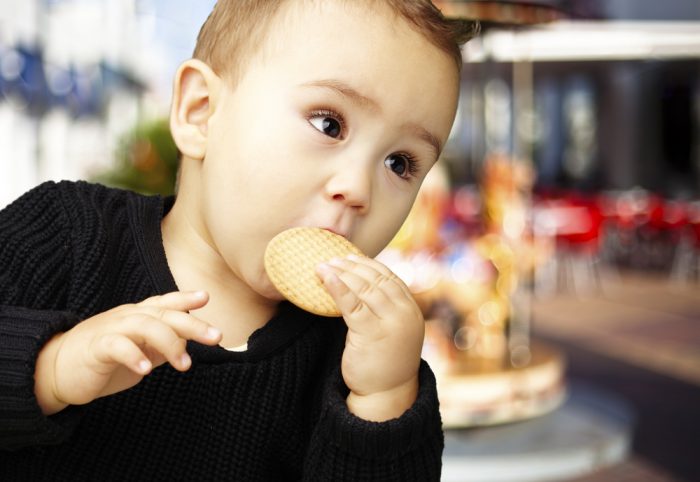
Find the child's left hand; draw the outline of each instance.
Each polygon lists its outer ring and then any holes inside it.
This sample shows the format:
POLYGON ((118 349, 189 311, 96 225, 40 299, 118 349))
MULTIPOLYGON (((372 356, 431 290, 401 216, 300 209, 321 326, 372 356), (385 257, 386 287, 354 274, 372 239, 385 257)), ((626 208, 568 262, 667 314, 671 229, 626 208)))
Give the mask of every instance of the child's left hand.
POLYGON ((341 367, 344 380, 351 392, 347 400, 349 410, 356 415, 367 420, 382 421, 398 417, 414 403, 418 388, 418 372, 424 335, 424 319, 407 286, 383 264, 370 258, 350 256, 346 258, 333 260, 319 266, 317 271, 327 289, 337 304, 348 327, 348 331, 341 367))

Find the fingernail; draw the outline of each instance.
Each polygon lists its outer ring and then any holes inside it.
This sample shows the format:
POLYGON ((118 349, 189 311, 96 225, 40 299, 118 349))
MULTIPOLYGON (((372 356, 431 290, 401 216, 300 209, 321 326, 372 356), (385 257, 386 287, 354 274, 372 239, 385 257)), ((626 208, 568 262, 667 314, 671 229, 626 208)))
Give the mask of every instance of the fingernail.
POLYGON ((151 365, 150 361, 143 359, 145 360, 141 360, 138 364, 138 368, 141 373, 147 373, 151 370, 151 365))
POLYGON ((190 356, 186 353, 185 353, 180 356, 180 360, 181 366, 185 367, 189 367, 191 360, 190 356))
POLYGON ((208 327, 206 333, 206 337, 210 339, 214 340, 218 339, 221 335, 221 331, 218 329, 214 327, 208 327))
POLYGON ((351 254, 346 257, 349 260, 354 261, 358 261, 362 258, 361 257, 355 254, 351 254))
POLYGON ((333 273, 333 272, 329 265, 325 263, 324 263, 317 265, 317 273, 323 282, 326 282, 333 273))
POLYGON ((202 299, 206 298, 207 294, 207 292, 205 291, 200 291, 202 290, 193 292, 193 295, 195 298, 202 299))
POLYGON ((329 266, 330 265, 339 267, 343 265, 343 260, 339 258, 333 258, 328 261, 329 266))

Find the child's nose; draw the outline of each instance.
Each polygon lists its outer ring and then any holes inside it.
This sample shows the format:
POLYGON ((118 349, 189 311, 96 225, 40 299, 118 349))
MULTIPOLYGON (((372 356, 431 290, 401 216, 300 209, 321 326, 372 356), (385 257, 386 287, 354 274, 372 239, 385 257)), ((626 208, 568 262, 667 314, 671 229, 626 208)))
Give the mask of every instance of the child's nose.
POLYGON ((330 179, 326 187, 328 196, 332 200, 343 203, 348 207, 353 208, 361 213, 366 212, 370 205, 371 189, 371 177, 367 169, 357 168, 347 168, 342 172, 337 174, 330 179))

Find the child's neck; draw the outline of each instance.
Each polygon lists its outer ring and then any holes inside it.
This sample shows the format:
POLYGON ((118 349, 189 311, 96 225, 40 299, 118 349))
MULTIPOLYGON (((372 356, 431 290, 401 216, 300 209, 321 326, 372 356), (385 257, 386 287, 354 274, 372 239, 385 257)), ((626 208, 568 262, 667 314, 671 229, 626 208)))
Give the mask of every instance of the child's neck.
POLYGON ((221 345, 227 348, 235 347, 245 344, 252 332, 261 327, 273 316, 277 303, 260 296, 256 293, 227 267, 221 258, 198 234, 196 229, 188 220, 186 214, 177 201, 172 209, 163 220, 161 225, 164 247, 169 267, 179 289, 183 291, 196 290, 207 290, 211 299, 203 308, 193 311, 192 314, 221 330, 223 334, 221 345))

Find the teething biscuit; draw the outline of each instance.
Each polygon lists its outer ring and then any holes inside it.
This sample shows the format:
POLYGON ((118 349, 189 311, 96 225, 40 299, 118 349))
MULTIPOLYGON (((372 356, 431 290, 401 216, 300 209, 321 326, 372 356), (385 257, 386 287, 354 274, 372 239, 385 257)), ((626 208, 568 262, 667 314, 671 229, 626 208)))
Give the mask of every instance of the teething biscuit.
POLYGON ((264 265, 269 278, 280 293, 292 303, 309 312, 323 316, 337 316, 341 314, 332 298, 323 286, 315 270, 318 265, 334 258, 345 257, 350 254, 363 255, 359 249, 342 236, 320 228, 300 227, 283 231, 272 239, 265 250, 264 265))

